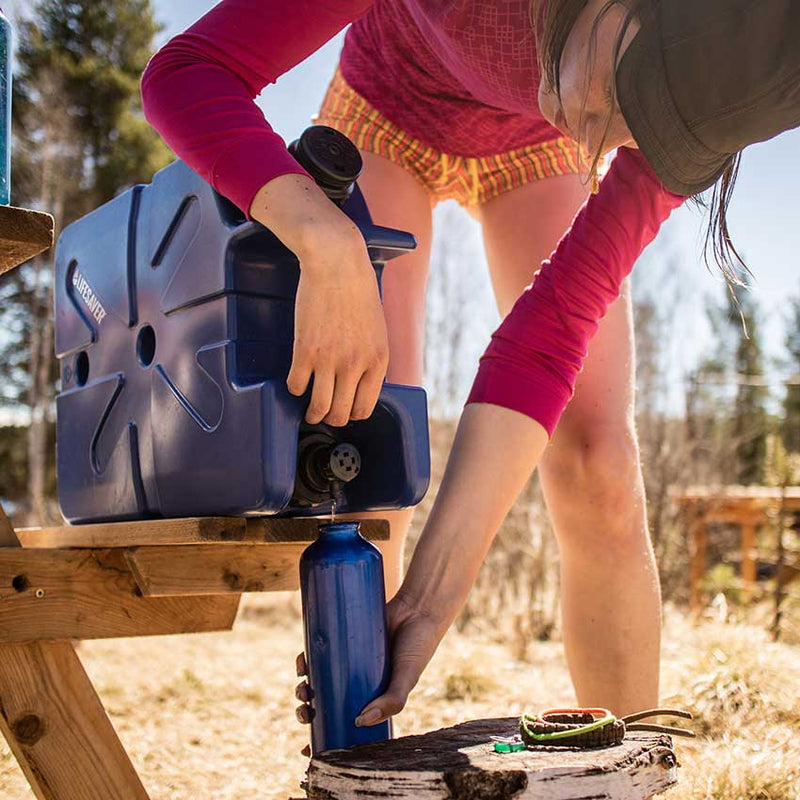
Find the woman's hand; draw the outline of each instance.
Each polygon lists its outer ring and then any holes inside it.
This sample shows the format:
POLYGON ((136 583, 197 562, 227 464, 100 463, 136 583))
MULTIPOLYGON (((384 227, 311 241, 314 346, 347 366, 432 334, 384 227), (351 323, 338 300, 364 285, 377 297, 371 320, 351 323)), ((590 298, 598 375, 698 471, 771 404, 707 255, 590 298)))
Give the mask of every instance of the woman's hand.
MULTIPOLYGON (((404 707, 408 697, 432 657, 448 626, 448 620, 438 619, 432 615, 417 609, 399 593, 387 605, 387 618, 391 647, 391 676, 390 683, 385 693, 367 705, 355 721, 356 726, 368 726, 377 724, 400 712, 404 707)), ((306 680, 296 686, 295 694, 301 705, 296 708, 297 719, 303 724, 309 724, 313 713, 310 706, 311 690, 306 680)), ((304 676, 308 673, 305 657, 301 652, 296 662, 298 676, 304 676)))
POLYGON ((313 389, 306 415, 307 422, 314 424, 322 421, 335 426, 345 425, 350 419, 358 420, 370 417, 378 398, 388 363, 388 339, 374 271, 360 233, 356 232, 357 240, 337 232, 322 239, 301 257, 301 272, 295 306, 295 332, 293 360, 287 383, 290 393, 300 396, 304 393, 313 374, 313 389))
POLYGON ((388 364, 388 339, 376 278, 362 235, 354 223, 333 204, 309 177, 291 174, 272 180, 259 191, 251 206, 251 216, 272 230, 299 258, 301 274, 295 302, 295 334, 292 366, 287 379, 288 390, 295 395, 302 396, 313 376, 313 387, 305 421, 313 425, 322 421, 335 426, 370 416, 377 401, 388 364))
POLYGON ((386 692, 365 707, 354 723, 358 726, 369 726, 378 724, 400 712, 405 706, 408 697, 433 656, 449 625, 449 620, 440 618, 416 608, 402 596, 402 590, 388 603, 387 612, 391 646, 391 678, 386 692))

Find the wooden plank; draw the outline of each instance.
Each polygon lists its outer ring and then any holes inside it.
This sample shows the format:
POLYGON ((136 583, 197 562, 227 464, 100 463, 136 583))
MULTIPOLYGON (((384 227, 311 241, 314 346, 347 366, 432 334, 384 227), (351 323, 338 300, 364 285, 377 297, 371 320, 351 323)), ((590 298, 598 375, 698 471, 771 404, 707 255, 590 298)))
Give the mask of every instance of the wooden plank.
POLYGON ((248 592, 293 591, 299 589, 299 559, 308 542, 278 543, 222 545, 207 545, 200 547, 145 547, 132 549, 126 552, 126 557, 142 594, 148 597, 180 595, 203 595, 248 592))
POLYGON ((71 644, 67 642, 0 645, 0 727, 36 796, 41 800, 147 800, 149 799, 71 644))
MULTIPOLYGON (((59 641, 18 644, 0 644, 0 728, 38 800, 149 800, 147 795, 71 643, 59 641)), ((20 543, 0 504, 0 545, 10 549, 20 543)))
MULTIPOLYGON (((19 529, 17 533, 24 548, 109 548, 234 543, 243 541, 254 542, 310 542, 316 539, 319 525, 329 520, 312 518, 236 517, 198 517, 170 519, 60 526, 56 527, 19 529)), ((361 522, 362 535, 373 541, 389 540, 389 524, 387 520, 367 519, 361 522)))
POLYGON ((740 524, 746 521, 756 524, 761 523, 767 523, 769 520, 766 511, 734 511, 730 510, 724 511, 710 510, 704 514, 704 518, 707 524, 740 524))
POLYGON ((14 547, 19 546, 20 542, 1 504, 0 505, 0 547, 14 547))
POLYGON ((780 565, 777 576, 777 580, 780 586, 785 587, 800 577, 800 561, 793 563, 785 563, 780 565))
POLYGON ((50 214, 9 206, 0 206, 0 275, 21 264, 52 246, 54 233, 54 219, 50 214))
POLYGON ((203 597, 142 597, 122 550, 61 550, 0 548, 0 642, 17 642, 43 640, 107 638, 230 630, 234 622, 239 600, 239 595, 203 597))
MULTIPOLYGON (((319 526, 330 522, 330 518, 279 518, 262 516, 246 518, 246 540, 258 542, 311 542, 317 539, 319 526)), ((389 539, 390 529, 388 520, 366 518, 359 521, 361 528, 361 534, 370 541, 384 541, 389 539)))
POLYGON ((516 732, 518 719, 512 718, 474 721, 419 736, 407 736, 392 741, 324 753, 312 759, 306 776, 306 790, 309 798, 323 800, 383 800, 388 797, 413 800, 473 800, 478 797, 499 800, 574 800, 578 798, 612 798, 616 800, 643 800, 677 783, 677 763, 669 736, 630 734, 620 746, 583 751, 552 747, 507 754, 497 754, 489 740, 492 735, 510 735, 516 732))
POLYGON ((68 525, 56 527, 20 529, 17 533, 24 548, 112 548, 151 545, 175 545, 232 542, 244 540, 246 531, 246 520, 240 517, 201 517, 76 525, 68 525))
POLYGON ((757 539, 757 527, 755 523, 748 520, 741 523, 741 577, 744 584, 752 586, 756 583, 757 577, 756 547, 757 539))
MULTIPOLYGON (((714 500, 721 497, 736 500, 763 499, 780 501, 784 493, 782 487, 721 485, 719 486, 690 486, 683 490, 669 491, 672 497, 681 502, 686 502, 700 500, 714 500)), ((786 500, 800 500, 800 486, 787 486, 785 492, 786 500)))
POLYGON ((707 570, 707 526, 702 513, 696 513, 690 519, 690 609, 696 616, 702 610, 703 602, 702 584, 707 570))

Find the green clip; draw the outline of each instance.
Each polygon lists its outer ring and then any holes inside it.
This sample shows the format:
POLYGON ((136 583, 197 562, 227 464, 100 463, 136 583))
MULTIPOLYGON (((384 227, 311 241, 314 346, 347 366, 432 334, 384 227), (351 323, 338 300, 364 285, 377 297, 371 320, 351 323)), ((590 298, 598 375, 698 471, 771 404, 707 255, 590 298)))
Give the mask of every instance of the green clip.
POLYGON ((508 753, 519 752, 525 750, 526 746, 524 742, 516 742, 512 743, 502 742, 494 742, 494 748, 497 753, 508 753))

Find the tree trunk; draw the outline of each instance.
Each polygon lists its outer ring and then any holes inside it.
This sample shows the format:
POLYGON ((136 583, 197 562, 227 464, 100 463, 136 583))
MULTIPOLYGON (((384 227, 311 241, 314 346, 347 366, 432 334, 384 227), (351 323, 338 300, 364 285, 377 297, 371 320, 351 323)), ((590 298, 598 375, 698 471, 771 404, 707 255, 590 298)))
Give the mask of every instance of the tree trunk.
MULTIPOLYGON (((48 445, 48 430, 53 402, 54 387, 51 380, 54 356, 53 287, 53 272, 50 257, 46 254, 34 261, 34 286, 31 310, 30 332, 30 380, 29 397, 30 423, 28 439, 28 506, 31 517, 30 524, 47 525, 51 520, 47 492, 47 478, 49 458, 48 445)), ((68 128, 58 125, 58 120, 48 119, 44 127, 44 140, 41 146, 41 202, 44 208, 55 215, 55 237, 59 234, 64 205, 64 178, 61 167, 68 128)))
POLYGON ((28 438, 29 508, 33 524, 46 525, 51 521, 48 507, 47 478, 49 457, 48 440, 48 431, 53 388, 50 379, 53 360, 52 284, 50 280, 44 288, 42 300, 36 303, 31 324, 31 346, 30 377, 31 385, 29 397, 30 415, 30 425, 28 438))
POLYGON ((308 797, 323 800, 479 800, 571 800, 597 798, 612 800, 645 800, 677 783, 677 762, 668 735, 630 733, 621 745, 591 750, 545 747, 506 754, 496 753, 490 740, 491 735, 506 736, 516 731, 518 719, 495 719, 474 721, 419 736, 407 736, 396 740, 344 750, 329 751, 313 758, 309 767, 305 786, 308 797))

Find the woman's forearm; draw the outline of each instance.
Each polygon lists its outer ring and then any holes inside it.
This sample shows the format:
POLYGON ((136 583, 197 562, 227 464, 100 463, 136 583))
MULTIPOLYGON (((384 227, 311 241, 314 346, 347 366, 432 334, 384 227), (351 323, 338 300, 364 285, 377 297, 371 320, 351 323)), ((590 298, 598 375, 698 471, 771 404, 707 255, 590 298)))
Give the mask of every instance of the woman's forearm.
POLYGON ((439 493, 416 548, 403 585, 388 607, 388 618, 392 639, 391 680, 386 692, 365 707, 355 725, 373 725, 400 712, 445 633, 463 606, 488 549, 503 519, 539 460, 548 440, 546 431, 539 423, 520 413, 497 405, 473 403, 463 413, 439 493))
POLYGON ((461 419, 443 480, 431 513, 417 545, 401 591, 404 602, 437 621, 445 630, 458 614, 466 599, 496 532, 525 483, 537 465, 548 440, 547 433, 538 422, 513 410, 490 404, 474 403, 466 408, 461 419))

